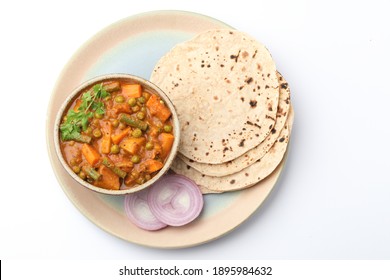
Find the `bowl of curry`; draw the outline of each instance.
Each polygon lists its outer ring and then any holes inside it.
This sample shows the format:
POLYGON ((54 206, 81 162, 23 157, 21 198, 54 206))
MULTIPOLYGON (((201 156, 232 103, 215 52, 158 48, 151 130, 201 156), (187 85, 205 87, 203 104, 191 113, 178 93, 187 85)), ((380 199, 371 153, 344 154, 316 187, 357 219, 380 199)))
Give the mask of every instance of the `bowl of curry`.
POLYGON ((177 152, 179 141, 179 124, 176 112, 172 103, 164 92, 152 83, 139 77, 127 74, 110 74, 94 78, 82 84, 71 93, 58 112, 55 124, 55 148, 60 161, 69 174, 78 182, 89 189, 101 193, 115 195, 122 195, 139 191, 151 185, 167 172, 177 152))

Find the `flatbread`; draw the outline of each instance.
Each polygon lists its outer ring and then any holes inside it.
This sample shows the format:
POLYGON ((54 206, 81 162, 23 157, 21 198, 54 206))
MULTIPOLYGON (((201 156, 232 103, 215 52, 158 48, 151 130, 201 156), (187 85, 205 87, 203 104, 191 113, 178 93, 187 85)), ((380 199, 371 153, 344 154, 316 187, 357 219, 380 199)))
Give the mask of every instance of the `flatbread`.
POLYGON ((250 187, 262 180, 272 173, 282 160, 286 151, 294 117, 293 110, 291 106, 287 121, 277 140, 265 156, 258 161, 246 168, 236 173, 222 177, 217 177, 205 175, 199 172, 195 169, 189 166, 179 158, 177 156, 171 167, 174 172, 188 177, 198 184, 201 188, 200 189, 218 192, 234 191, 250 187))
POLYGON ((198 35, 193 39, 178 45, 160 59, 153 70, 150 80, 161 88, 169 97, 175 106, 181 126, 181 139, 178 151, 193 161, 214 164, 218 164, 232 160, 258 145, 266 138, 275 124, 276 115, 279 93, 275 63, 265 46, 246 34, 235 30, 223 29, 207 31, 198 35))
POLYGON ((276 73, 279 81, 279 100, 276 118, 276 122, 270 133, 265 140, 255 147, 237 158, 225 163, 219 164, 208 164, 196 162, 179 153, 178 156, 188 165, 205 175, 220 177, 235 173, 247 167, 263 157, 267 153, 274 143, 279 135, 285 124, 290 107, 290 89, 287 82, 280 73, 276 73))

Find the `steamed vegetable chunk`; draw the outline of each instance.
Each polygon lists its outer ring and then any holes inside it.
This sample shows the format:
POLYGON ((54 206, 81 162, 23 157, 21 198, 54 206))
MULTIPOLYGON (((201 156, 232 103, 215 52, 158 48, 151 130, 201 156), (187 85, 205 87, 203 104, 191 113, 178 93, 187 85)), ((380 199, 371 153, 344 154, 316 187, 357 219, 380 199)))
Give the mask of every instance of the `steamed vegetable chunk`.
POLYGON ((145 183, 161 170, 170 152, 174 139, 171 113, 159 96, 147 91, 140 84, 128 84, 122 81, 113 80, 95 85, 83 92, 72 104, 64 116, 60 127, 61 149, 65 159, 73 171, 82 179, 98 187, 115 190, 129 188, 145 183))

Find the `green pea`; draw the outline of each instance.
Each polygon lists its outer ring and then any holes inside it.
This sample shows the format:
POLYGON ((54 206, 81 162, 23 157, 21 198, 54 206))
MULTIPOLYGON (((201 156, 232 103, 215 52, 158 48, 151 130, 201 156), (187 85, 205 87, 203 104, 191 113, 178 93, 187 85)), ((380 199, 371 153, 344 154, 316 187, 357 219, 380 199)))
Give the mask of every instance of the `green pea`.
POLYGON ((136 183, 140 185, 144 183, 145 183, 146 180, 144 179, 146 178, 140 177, 137 179, 136 178, 136 183))
POLYGON ((147 92, 143 92, 143 97, 144 97, 146 101, 150 98, 151 94, 147 92))
POLYGON ((137 116, 138 119, 143 120, 145 117, 145 113, 141 111, 142 112, 138 112, 136 116, 137 116))
POLYGON ((151 175, 150 174, 146 174, 145 176, 145 180, 148 181, 151 179, 151 175))
POLYGON ((125 97, 122 95, 117 95, 114 100, 116 103, 123 103, 125 101, 125 97))
POLYGON ((100 114, 96 112, 95 111, 94 116, 96 119, 102 119, 104 116, 104 114, 100 114))
POLYGON ((173 129, 171 125, 164 125, 164 128, 163 128, 165 132, 169 133, 172 132, 172 128, 173 129))
POLYGON ((136 105, 137 106, 134 106, 133 105, 132 110, 134 113, 140 111, 140 106, 136 105))
POLYGON ((132 135, 132 136, 137 138, 142 136, 142 132, 141 129, 137 128, 133 130, 132 135))
POLYGON ((118 145, 112 145, 110 151, 112 154, 118 154, 120 151, 120 149, 118 145))
POLYGON ((100 123, 98 119, 93 119, 92 123, 93 125, 93 126, 97 127, 101 124, 100 123))
POLYGON ((119 128, 122 130, 126 128, 127 126, 123 123, 119 123, 119 128))
POLYGON ((128 104, 132 107, 136 105, 137 104, 137 100, 135 98, 131 98, 128 100, 128 104))
POLYGON ((82 170, 79 174, 78 174, 81 179, 85 180, 87 176, 86 175, 82 170))
POLYGON ((146 113, 146 109, 143 105, 140 110, 141 112, 146 113))
POLYGON ((144 96, 140 96, 142 97, 139 97, 137 101, 142 104, 143 104, 147 101, 146 100, 144 96))
POLYGON ((93 128, 89 127, 84 131, 87 135, 91 135, 92 133, 92 129, 93 128))
POLYGON ((115 119, 112 121, 112 126, 115 128, 119 126, 119 120, 115 119))
POLYGON ((70 165, 74 166, 78 164, 78 160, 76 158, 72 158, 70 161, 70 165))
POLYGON ((102 133, 100 129, 94 129, 92 133, 95 138, 100 138, 102 135, 102 133))
POLYGON ((148 150, 152 150, 154 148, 154 144, 151 142, 147 142, 145 147, 147 151, 148 150))
POLYGON ((72 168, 73 170, 76 174, 80 173, 81 169, 79 166, 75 166, 72 168))
POLYGON ((133 155, 131 159, 132 162, 136 164, 140 162, 141 160, 139 156, 137 155, 133 155))

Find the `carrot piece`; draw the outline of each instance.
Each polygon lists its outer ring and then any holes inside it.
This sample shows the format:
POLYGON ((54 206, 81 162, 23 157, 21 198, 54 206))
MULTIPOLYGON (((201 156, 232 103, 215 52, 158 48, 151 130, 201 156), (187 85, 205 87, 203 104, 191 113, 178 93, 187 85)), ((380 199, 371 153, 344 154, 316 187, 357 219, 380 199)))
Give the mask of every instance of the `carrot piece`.
POLYGON ((162 103, 160 98, 159 97, 155 95, 151 95, 149 99, 146 104, 152 116, 155 116, 163 122, 165 122, 171 115, 169 108, 162 103))
POLYGON ((151 159, 149 159, 142 163, 143 167, 144 167, 146 172, 149 173, 149 174, 159 170, 163 167, 163 163, 159 161, 151 159))
POLYGON ((101 143, 100 148, 101 153, 106 154, 110 153, 111 145, 111 138, 112 128, 110 122, 103 122, 102 128, 103 132, 103 135, 101 143))
POLYGON ((128 103, 116 103, 113 107, 113 109, 116 114, 125 113, 130 113, 132 112, 128 103))
POLYGON ((114 135, 111 135, 111 139, 114 144, 119 144, 128 134, 131 128, 129 127, 125 129, 119 133, 114 135))
POLYGON ((120 180, 118 175, 117 175, 107 167, 103 165, 101 165, 98 170, 101 175, 102 175, 100 179, 96 181, 95 181, 94 185, 95 185, 102 188, 108 189, 119 190, 120 186, 120 180))
POLYGON ((92 146, 88 144, 83 144, 82 149, 82 153, 85 158, 90 165, 93 166, 100 160, 100 155, 98 151, 92 146))
POLYGON ((135 154, 138 152, 145 143, 146 141, 146 139, 142 137, 138 138, 129 138, 125 139, 121 142, 120 147, 129 153, 134 155, 135 154))
POLYGON ((122 86, 122 94, 127 97, 130 98, 136 98, 141 97, 142 93, 142 89, 141 85, 137 84, 127 84, 122 86))
POLYGON ((161 133, 158 137, 158 139, 161 145, 162 149, 162 154, 165 158, 168 155, 171 150, 173 144, 174 138, 175 137, 171 134, 167 133, 161 133))

